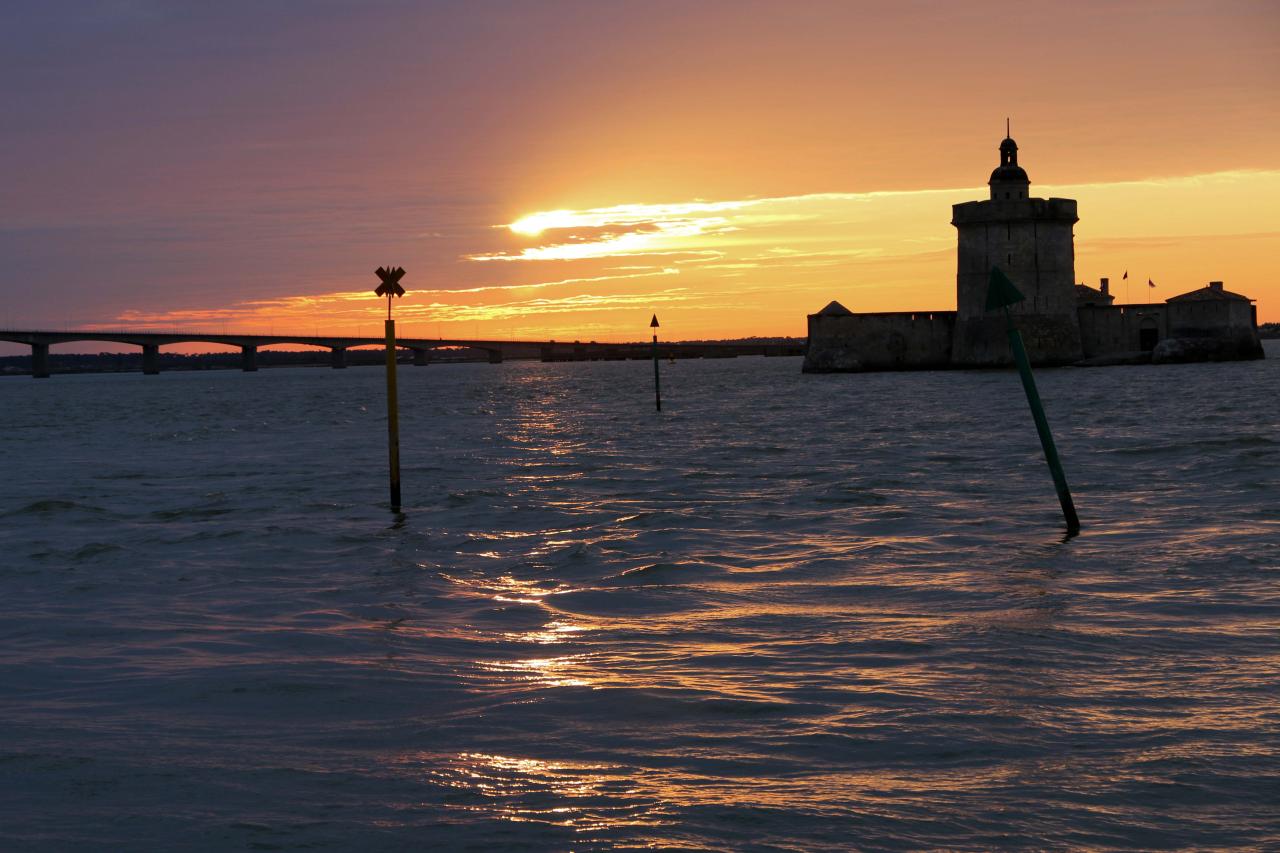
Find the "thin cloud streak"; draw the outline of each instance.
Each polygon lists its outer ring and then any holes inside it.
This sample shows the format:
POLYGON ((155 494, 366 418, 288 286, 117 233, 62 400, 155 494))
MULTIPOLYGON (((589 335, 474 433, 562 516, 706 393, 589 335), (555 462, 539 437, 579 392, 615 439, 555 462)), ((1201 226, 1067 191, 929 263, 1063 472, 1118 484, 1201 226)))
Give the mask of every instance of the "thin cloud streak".
POLYGON ((613 280, 644 278, 659 276, 678 275, 680 270, 672 268, 662 268, 652 272, 627 274, 571 278, 562 279, 558 281, 508 285, 492 285, 455 289, 437 289, 415 290, 415 294, 455 294, 534 289, 538 289, 580 283, 592 283, 613 280))
POLYGON ((687 293, 685 288, 672 288, 654 292, 604 295, 584 294, 554 299, 541 298, 489 306, 453 305, 438 303, 422 306, 410 306, 401 313, 408 319, 419 318, 434 322, 485 321, 497 321, 541 315, 607 311, 649 306, 656 304, 693 301, 703 297, 687 293))
MULTIPOLYGON (((580 210, 562 209, 536 212, 505 225, 512 233, 525 236, 555 236, 557 240, 513 252, 484 253, 464 256, 471 261, 571 261, 606 257, 668 255, 690 250, 696 245, 721 249, 737 245, 758 245, 768 241, 760 234, 771 226, 804 222, 830 227, 834 225, 868 226, 862 218, 840 219, 834 214, 847 215, 847 205, 874 206, 876 202, 904 201, 916 202, 938 197, 960 201, 984 197, 986 188, 961 187, 898 191, 876 191, 860 193, 830 192, 709 202, 630 204, 580 210), (613 229, 598 239, 583 231, 595 231, 613 229), (816 208, 807 212, 788 212, 787 208, 806 207, 816 208), (617 234, 617 228, 630 229, 617 234)), ((1188 190, 1263 183, 1276 180, 1280 172, 1261 170, 1231 170, 1193 175, 1125 181, 1060 185, 1040 185, 1043 194, 1073 197, 1128 190, 1188 190)), ((843 250, 855 256, 890 253, 881 248, 878 252, 865 249, 830 250, 833 255, 843 250)), ((895 239, 931 242, 939 238, 908 237, 898 230, 895 239)))
MULTIPOLYGON (((681 274, 678 269, 664 268, 653 272, 581 277, 518 285, 498 285, 457 289, 429 289, 412 291, 395 306, 395 316, 445 322, 506 319, 514 316, 608 309, 629 306, 646 297, 653 301, 686 301, 689 297, 672 295, 686 290, 682 288, 661 290, 648 294, 621 294, 605 295, 577 294, 559 298, 542 298, 484 305, 437 302, 418 304, 417 300, 426 296, 505 292, 624 280, 667 277, 681 274)), ((321 313, 327 322, 368 322, 382 316, 384 305, 364 290, 241 301, 228 308, 176 310, 153 312, 129 309, 113 318, 114 322, 145 328, 170 328, 184 324, 205 322, 249 324, 302 322, 321 313)))

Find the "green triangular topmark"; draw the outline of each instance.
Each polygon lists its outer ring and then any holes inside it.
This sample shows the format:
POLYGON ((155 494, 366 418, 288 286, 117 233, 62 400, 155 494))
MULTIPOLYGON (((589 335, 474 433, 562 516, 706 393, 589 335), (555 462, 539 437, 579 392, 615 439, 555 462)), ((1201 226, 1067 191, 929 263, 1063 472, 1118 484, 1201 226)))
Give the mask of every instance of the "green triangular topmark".
POLYGON ((999 267, 992 266, 990 276, 986 307, 988 311, 1011 305, 1026 299, 1023 295, 999 267))

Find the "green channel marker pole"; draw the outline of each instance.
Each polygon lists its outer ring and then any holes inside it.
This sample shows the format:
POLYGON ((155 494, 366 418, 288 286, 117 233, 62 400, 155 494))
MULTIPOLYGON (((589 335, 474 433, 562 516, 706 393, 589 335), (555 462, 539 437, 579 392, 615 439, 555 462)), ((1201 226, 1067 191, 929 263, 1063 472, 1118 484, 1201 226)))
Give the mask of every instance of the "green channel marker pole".
POLYGON ((650 325, 653 330, 653 363, 654 371, 656 411, 660 412, 662 408, 661 401, 660 384, 659 361, 657 331, 659 324, 655 314, 654 314, 650 325))
POLYGON ((1003 307, 1007 322, 1007 333, 1012 353, 1017 366, 1066 522, 1069 536, 1080 532, 1080 523, 1037 388, 1021 334, 1015 326, 1009 306, 1025 299, 999 267, 993 267, 990 275, 988 296, 986 307, 988 311, 1003 307))

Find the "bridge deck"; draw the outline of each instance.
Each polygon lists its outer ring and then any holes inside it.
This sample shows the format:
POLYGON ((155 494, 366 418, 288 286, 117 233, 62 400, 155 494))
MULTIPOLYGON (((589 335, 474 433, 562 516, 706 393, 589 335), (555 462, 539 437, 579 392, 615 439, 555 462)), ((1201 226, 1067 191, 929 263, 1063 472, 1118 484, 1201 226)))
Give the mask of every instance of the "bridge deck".
MULTIPOLYGON (((144 373, 158 373, 160 369, 159 347, 191 343, 208 343, 241 348, 243 370, 256 371, 258 348, 276 345, 296 345, 331 349, 332 367, 346 367, 346 350, 362 347, 382 347, 386 343, 383 337, 316 335, 263 335, 210 333, 185 331, 8 329, 0 331, 0 340, 32 347, 32 375, 42 378, 49 375, 49 349, 51 345, 92 341, 130 345, 142 348, 144 373)), ((414 364, 428 364, 430 351, 445 348, 461 348, 488 352, 490 362, 499 363, 505 360, 534 359, 545 361, 574 361, 649 358, 653 352, 652 341, 624 342, 457 339, 404 337, 396 340, 398 348, 414 351, 414 364)), ((659 342, 659 355, 664 358, 729 358, 746 355, 798 355, 803 353, 803 343, 703 342, 659 342)))

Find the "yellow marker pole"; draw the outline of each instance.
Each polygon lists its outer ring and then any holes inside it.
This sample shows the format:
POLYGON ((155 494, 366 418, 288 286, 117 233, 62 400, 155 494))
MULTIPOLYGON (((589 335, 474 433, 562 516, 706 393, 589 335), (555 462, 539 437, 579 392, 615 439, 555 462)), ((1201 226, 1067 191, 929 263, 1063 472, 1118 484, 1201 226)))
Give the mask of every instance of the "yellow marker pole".
POLYGON ((374 271, 382 283, 375 290, 376 295, 387 297, 387 317, 385 325, 387 388, 387 415, 389 446, 390 501, 392 513, 399 513, 401 508, 398 421, 398 405, 396 379, 396 343, 394 322, 392 318, 392 304, 394 296, 404 296, 405 290, 398 282, 406 271, 401 267, 380 267, 374 271))
POLYGON ((387 414, 389 446, 390 486, 390 495, 391 511, 397 513, 401 510, 401 498, 398 422, 398 405, 396 375, 396 349, 394 320, 388 318, 385 322, 386 348, 387 414))

